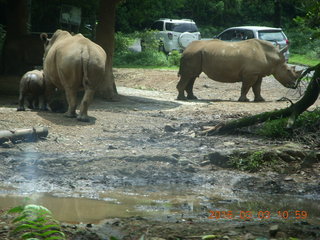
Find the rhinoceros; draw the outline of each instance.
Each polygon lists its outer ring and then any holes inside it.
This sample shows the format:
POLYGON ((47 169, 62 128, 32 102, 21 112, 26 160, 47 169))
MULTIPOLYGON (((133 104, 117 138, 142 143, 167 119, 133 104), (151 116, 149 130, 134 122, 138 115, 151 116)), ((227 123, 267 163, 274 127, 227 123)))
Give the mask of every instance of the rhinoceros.
POLYGON ((229 83, 242 82, 241 95, 238 101, 250 101, 246 96, 251 87, 254 94, 254 101, 264 101, 261 95, 261 86, 262 78, 266 76, 272 75, 284 86, 288 88, 294 88, 296 80, 300 75, 301 71, 295 71, 294 67, 289 67, 286 63, 283 54, 286 49, 280 50, 269 42, 257 39, 253 39, 237 42, 228 42, 215 39, 204 41, 194 41, 184 51, 180 61, 180 67, 178 75, 181 78, 177 85, 178 93, 177 100, 198 99, 193 93, 193 86, 196 78, 203 72, 210 78, 217 81, 229 83), (187 97, 185 97, 184 91, 187 91, 187 97))
POLYGON ((24 103, 25 98, 27 98, 28 103, 28 107, 31 109, 38 109, 40 104, 40 110, 46 110, 45 89, 43 70, 34 70, 30 71, 29 71, 23 75, 20 81, 19 96, 19 107, 16 109, 19 111, 23 111, 25 110, 24 103))
POLYGON ((46 88, 46 94, 49 98, 54 89, 57 88, 65 91, 66 97, 68 104, 68 109, 65 116, 70 117, 76 117, 77 99, 77 91, 84 89, 84 94, 80 106, 80 112, 77 118, 80 121, 89 121, 88 113, 88 107, 92 101, 95 93, 98 90, 105 89, 111 96, 113 93, 113 85, 108 80, 106 76, 106 61, 107 57, 105 52, 101 47, 82 35, 82 34, 71 35, 69 32, 61 30, 57 30, 52 36, 50 40, 47 35, 48 34, 42 33, 40 37, 44 43, 44 69, 46 88))

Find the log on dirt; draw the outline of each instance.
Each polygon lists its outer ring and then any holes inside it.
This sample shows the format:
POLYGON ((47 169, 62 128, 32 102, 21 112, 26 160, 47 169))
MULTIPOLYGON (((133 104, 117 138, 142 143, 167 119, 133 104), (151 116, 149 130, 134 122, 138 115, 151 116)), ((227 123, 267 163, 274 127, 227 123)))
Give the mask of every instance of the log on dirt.
POLYGON ((21 141, 36 141, 40 138, 42 138, 47 137, 48 133, 48 128, 46 127, 37 127, 33 128, 25 129, 5 130, 0 130, 0 144, 2 144, 8 141, 14 142, 21 141))
POLYGON ((209 135, 230 133, 240 128, 250 126, 267 121, 268 120, 273 120, 283 118, 288 118, 287 128, 291 128, 295 121, 298 116, 309 108, 316 101, 319 96, 320 92, 320 64, 315 66, 307 69, 301 76, 298 80, 297 85, 301 80, 302 78, 312 71, 314 71, 312 78, 305 92, 303 97, 297 102, 293 104, 287 108, 274 111, 270 112, 266 112, 252 116, 246 117, 236 120, 225 123, 221 123, 217 125, 207 129, 201 132, 202 135, 209 135))

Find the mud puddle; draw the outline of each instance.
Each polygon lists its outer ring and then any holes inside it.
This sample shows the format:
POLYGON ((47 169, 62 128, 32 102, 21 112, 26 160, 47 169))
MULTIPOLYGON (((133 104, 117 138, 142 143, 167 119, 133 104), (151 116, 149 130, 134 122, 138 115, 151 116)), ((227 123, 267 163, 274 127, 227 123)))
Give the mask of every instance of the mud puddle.
POLYGON ((81 193, 77 193, 79 197, 66 197, 64 193, 52 193, 18 194, 8 193, 14 189, 7 187, 1 188, 3 192, 9 192, 0 194, 0 209, 6 209, 23 204, 37 204, 45 206, 53 212, 55 218, 61 222, 74 223, 98 223, 102 220, 110 218, 142 217, 148 219, 166 222, 187 221, 199 222, 216 221, 279 221, 287 223, 302 222, 307 222, 311 224, 320 224, 320 199, 313 196, 275 195, 269 195, 240 194, 237 199, 227 199, 206 189, 197 188, 192 190, 183 186, 165 186, 154 188, 147 187, 123 188, 97 193, 96 198, 89 198, 81 197, 81 193))

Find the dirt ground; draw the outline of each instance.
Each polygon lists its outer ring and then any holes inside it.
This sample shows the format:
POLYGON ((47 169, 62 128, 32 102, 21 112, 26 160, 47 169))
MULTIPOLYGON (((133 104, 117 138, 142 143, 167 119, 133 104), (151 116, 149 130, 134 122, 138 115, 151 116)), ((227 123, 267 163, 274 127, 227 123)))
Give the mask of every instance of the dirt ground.
MULTIPOLYGON (((202 75, 196 80, 194 91, 199 100, 191 101, 176 101, 177 92, 175 87, 178 81, 177 71, 171 70, 125 69, 114 69, 119 95, 118 101, 110 102, 97 98, 89 108, 90 122, 86 123, 64 117, 59 113, 30 111, 17 112, 17 96, 0 96, 0 130, 10 130, 19 128, 48 127, 49 135, 44 139, 34 142, 23 142, 13 143, 9 141, 0 146, 0 176, 3 192, 12 186, 16 192, 27 194, 34 192, 57 192, 63 196, 79 196, 93 198, 98 198, 97 193, 113 188, 149 186, 154 189, 161 185, 180 185, 186 188, 204 188, 228 198, 239 198, 238 193, 247 192, 257 194, 289 194, 293 196, 312 196, 315 200, 320 198, 320 154, 318 148, 295 142, 263 139, 249 133, 249 128, 241 134, 217 136, 204 136, 199 134, 206 127, 240 117, 287 107, 291 103, 282 99, 288 98, 295 102, 300 96, 296 90, 286 89, 271 77, 265 78, 262 84, 262 95, 267 102, 236 102, 240 95, 240 83, 229 84, 215 82, 202 75), (233 169, 226 163, 229 155, 236 151, 244 152, 261 150, 280 153, 283 162, 278 169, 266 168, 254 173, 245 172, 233 169)), ((96 226, 73 226, 66 224, 65 229, 71 239, 105 239, 112 234, 124 239, 137 239, 143 235, 148 239, 201 239, 199 237, 209 233, 221 236, 211 239, 255 239, 259 237, 276 237, 270 231, 270 226, 276 224, 279 229, 277 238, 298 237, 302 239, 320 239, 320 228, 315 224, 300 222, 292 225, 283 223, 227 224, 198 223, 196 219, 179 221, 172 223, 153 221, 142 218, 127 218, 118 220, 109 220, 96 226)), ((2 219, 2 236, 8 233, 6 221, 2 219)), ((252 101, 254 95, 250 92, 248 96, 252 101)))

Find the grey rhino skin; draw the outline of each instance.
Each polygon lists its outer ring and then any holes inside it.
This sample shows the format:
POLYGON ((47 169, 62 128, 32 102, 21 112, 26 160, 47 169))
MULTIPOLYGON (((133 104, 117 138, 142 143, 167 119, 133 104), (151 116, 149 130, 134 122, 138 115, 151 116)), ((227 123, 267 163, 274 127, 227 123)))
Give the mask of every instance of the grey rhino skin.
POLYGON ((16 111, 25 111, 24 103, 25 99, 26 98, 27 98, 28 104, 28 108, 33 109, 38 109, 40 104, 40 110, 47 110, 45 96, 45 88, 43 71, 41 70, 32 70, 34 71, 29 71, 23 75, 20 81, 19 98, 19 106, 16 111))

